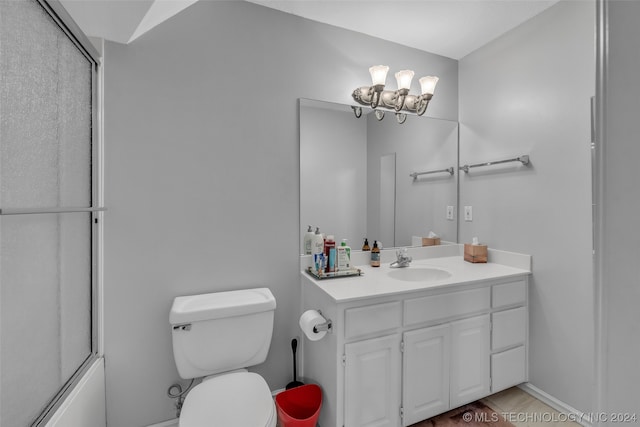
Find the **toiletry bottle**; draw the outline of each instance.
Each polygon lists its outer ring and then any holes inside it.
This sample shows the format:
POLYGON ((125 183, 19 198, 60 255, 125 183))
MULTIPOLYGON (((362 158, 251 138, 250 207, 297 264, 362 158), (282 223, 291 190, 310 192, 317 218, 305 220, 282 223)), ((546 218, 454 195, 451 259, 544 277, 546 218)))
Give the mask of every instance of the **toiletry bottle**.
POLYGON ((312 240, 312 254, 314 254, 323 253, 324 247, 324 240, 323 236, 320 232, 319 227, 316 227, 316 230, 314 234, 314 238, 312 240))
POLYGON ((347 270, 351 267, 350 260, 350 256, 351 248, 346 244, 347 240, 343 238, 339 247, 337 247, 337 270, 339 271, 343 270, 347 270))
POLYGON ((314 269, 318 274, 324 270, 324 240, 323 236, 320 232, 319 227, 316 227, 316 231, 312 240, 312 248, 313 264, 314 269))
POLYGON ((380 250, 378 247, 377 241, 374 241, 374 243, 373 247, 371 251, 371 266, 374 267, 379 267, 380 265, 380 250))
POLYGON ((314 234, 311 225, 309 225, 307 231, 304 236, 303 242, 304 252, 305 255, 311 255, 312 253, 312 242, 314 238, 314 234))
POLYGON ((370 249, 368 241, 368 240, 365 236, 364 241, 364 243, 362 249, 362 251, 369 251, 370 249))
POLYGON ((336 249, 335 240, 333 235, 328 235, 324 243, 324 253, 326 261, 326 272, 335 272, 336 268, 336 249))

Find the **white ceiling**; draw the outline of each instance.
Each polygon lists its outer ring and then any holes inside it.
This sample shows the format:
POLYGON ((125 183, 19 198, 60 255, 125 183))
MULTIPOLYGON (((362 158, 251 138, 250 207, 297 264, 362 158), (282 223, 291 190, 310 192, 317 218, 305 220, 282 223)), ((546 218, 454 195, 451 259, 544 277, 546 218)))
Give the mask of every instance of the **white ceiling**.
POLYGON ((348 29, 451 58, 459 59, 534 16, 556 3, 559 0, 361 0, 249 0, 249 1, 317 21, 348 29))
POLYGON ((60 2, 86 35, 122 43, 129 43, 152 28, 199 0, 60 0, 60 2))
MULTIPOLYGON (((332 25, 352 30, 426 51, 457 59, 461 58, 556 3, 559 0, 247 0, 254 3, 332 25)), ((80 27, 87 35, 124 43, 129 43, 155 26, 197 1, 222 1, 218 0, 61 0, 62 4, 80 27)))

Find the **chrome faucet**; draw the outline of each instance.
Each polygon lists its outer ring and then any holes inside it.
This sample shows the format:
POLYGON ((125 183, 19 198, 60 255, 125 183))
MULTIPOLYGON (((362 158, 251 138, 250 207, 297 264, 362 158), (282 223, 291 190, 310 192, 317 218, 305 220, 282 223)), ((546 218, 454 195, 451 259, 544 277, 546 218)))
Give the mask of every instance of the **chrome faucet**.
POLYGON ((408 255, 408 251, 407 248, 403 248, 396 251, 397 260, 391 263, 390 267, 394 268, 403 267, 408 267, 412 261, 412 257, 408 255))

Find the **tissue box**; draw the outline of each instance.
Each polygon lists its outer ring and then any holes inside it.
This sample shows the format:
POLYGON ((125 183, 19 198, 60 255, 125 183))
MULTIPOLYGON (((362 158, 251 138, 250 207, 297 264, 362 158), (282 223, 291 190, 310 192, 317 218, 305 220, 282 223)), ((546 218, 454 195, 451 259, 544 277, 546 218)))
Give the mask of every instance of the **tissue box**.
POLYGON ((440 245, 440 241, 441 241, 440 237, 432 238, 426 237, 422 237, 422 246, 427 246, 440 245))
POLYGON ((473 263, 487 263, 487 250, 488 249, 487 245, 480 245, 464 244, 464 260, 473 263))

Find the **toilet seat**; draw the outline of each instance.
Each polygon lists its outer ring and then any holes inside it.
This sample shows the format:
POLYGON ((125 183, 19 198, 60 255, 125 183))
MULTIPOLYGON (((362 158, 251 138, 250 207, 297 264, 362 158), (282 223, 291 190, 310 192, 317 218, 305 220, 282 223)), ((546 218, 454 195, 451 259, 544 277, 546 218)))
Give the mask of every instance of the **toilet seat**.
POLYGON ((265 381, 260 375, 249 372, 236 372, 210 378, 193 388, 186 397, 183 405, 179 422, 179 427, 274 427, 277 419, 274 402, 269 388, 265 381))

